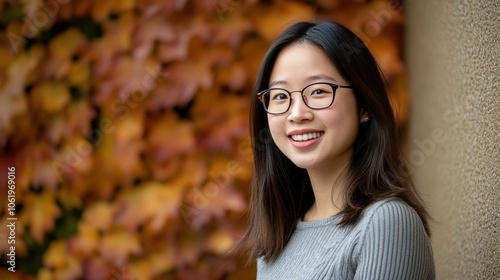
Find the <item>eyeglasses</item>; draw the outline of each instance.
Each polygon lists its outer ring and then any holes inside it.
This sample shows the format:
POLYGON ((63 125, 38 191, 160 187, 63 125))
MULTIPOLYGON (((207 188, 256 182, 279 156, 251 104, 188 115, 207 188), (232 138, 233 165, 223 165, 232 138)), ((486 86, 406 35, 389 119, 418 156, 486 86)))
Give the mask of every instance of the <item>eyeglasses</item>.
POLYGON ((331 83, 319 82, 321 83, 314 83, 307 86, 302 91, 290 91, 280 88, 271 88, 257 93, 257 96, 262 103, 266 111, 270 114, 281 114, 287 112, 291 105, 292 100, 291 95, 292 92, 300 92, 303 100, 307 107, 314 109, 323 109, 332 105, 335 98, 335 93, 338 88, 353 88, 353 86, 343 86, 331 83))

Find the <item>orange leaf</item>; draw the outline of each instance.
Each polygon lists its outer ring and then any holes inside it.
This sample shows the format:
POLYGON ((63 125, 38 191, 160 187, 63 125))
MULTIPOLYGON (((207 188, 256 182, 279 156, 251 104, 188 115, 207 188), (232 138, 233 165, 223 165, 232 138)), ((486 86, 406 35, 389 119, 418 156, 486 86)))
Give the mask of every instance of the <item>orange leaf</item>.
MULTIPOLYGON (((215 43, 224 42, 228 42, 232 48, 237 48, 240 44, 246 33, 252 31, 253 27, 250 21, 247 17, 243 17, 240 13, 233 13, 225 15, 222 21, 217 21, 214 27, 217 31, 213 39, 215 43)), ((240 7, 243 9, 246 7, 240 7)), ((220 0, 218 1, 224 1, 220 0)))
POLYGON ((125 118, 122 119, 115 122, 116 126, 116 140, 119 142, 126 143, 131 141, 140 139, 143 135, 144 125, 144 116, 141 111, 135 110, 125 118))
POLYGON ((175 113, 167 112, 162 118, 152 124, 149 130, 148 142, 153 150, 155 161, 164 162, 179 154, 193 152, 195 148, 195 139, 193 133, 193 128, 191 123, 187 121, 179 120, 175 113))
POLYGON ((120 209, 117 215, 117 222, 127 227, 128 230, 132 232, 136 230, 139 225, 146 224, 154 231, 161 229, 169 217, 177 215, 177 210, 180 206, 181 198, 180 188, 176 186, 172 186, 158 183, 150 182, 152 183, 146 183, 135 188, 129 189, 124 191, 118 200, 118 204, 120 209))
POLYGON ((225 179, 218 178, 210 181, 201 189, 193 189, 189 195, 189 198, 192 205, 187 208, 188 213, 183 213, 183 216, 187 222, 195 229, 199 229, 213 218, 222 219, 226 213, 226 211, 243 211, 246 206, 246 202, 242 195, 234 189, 232 180, 231 178, 225 179))
POLYGON ((310 20, 313 16, 313 11, 311 6, 300 2, 284 1, 280 1, 271 9, 256 8, 251 11, 252 12, 251 17, 259 33, 268 41, 272 41, 287 27, 293 23, 300 20, 310 20))
MULTIPOLYGON (((221 151, 230 152, 232 148, 232 140, 236 138, 243 138, 247 133, 247 114, 241 112, 247 112, 248 108, 248 102, 245 98, 229 96, 217 96, 213 98, 219 100, 216 103, 210 102, 208 100, 196 103, 193 109, 193 113, 197 130, 200 137, 201 146, 208 150, 215 151, 221 151), (214 126, 215 122, 218 125, 214 126)), ((200 96, 199 99, 203 101, 205 97, 200 96)))
POLYGON ((123 267, 125 264, 129 255, 134 254, 139 254, 142 250, 138 238, 135 234, 130 234, 125 231, 115 228, 117 229, 112 229, 108 232, 105 233, 101 240, 99 247, 100 252, 103 258, 113 263, 118 267, 123 267))
POLYGON ((52 39, 49 44, 49 58, 45 62, 43 74, 47 77, 63 78, 68 74, 71 68, 71 57, 81 50, 87 43, 85 36, 76 28, 70 28, 52 39))

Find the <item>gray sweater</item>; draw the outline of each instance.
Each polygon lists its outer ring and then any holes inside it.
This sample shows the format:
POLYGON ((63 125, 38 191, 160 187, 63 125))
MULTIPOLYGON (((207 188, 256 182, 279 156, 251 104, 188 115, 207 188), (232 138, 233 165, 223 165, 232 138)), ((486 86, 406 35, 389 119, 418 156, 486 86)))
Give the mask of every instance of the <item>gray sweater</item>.
POLYGON ((399 279, 435 279, 435 274, 433 257, 430 242, 421 220, 415 210, 399 199, 386 199, 375 203, 367 208, 357 223, 353 226, 341 227, 336 224, 343 218, 341 214, 329 217, 325 219, 307 222, 299 221, 293 235, 277 260, 272 263, 267 263, 261 259, 257 259, 257 279, 284 279, 289 280, 298 279, 302 280, 311 279, 399 279))

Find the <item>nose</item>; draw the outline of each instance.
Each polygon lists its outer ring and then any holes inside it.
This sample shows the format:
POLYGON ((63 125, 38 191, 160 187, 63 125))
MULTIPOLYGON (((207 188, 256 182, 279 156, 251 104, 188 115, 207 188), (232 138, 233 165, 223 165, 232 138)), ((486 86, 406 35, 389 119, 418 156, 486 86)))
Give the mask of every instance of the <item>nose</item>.
POLYGON ((291 122, 298 123, 306 122, 312 120, 313 116, 311 109, 307 106, 302 98, 301 92, 292 92, 291 95, 295 94, 296 95, 292 97, 292 103, 290 106, 289 113, 287 117, 287 120, 291 122))

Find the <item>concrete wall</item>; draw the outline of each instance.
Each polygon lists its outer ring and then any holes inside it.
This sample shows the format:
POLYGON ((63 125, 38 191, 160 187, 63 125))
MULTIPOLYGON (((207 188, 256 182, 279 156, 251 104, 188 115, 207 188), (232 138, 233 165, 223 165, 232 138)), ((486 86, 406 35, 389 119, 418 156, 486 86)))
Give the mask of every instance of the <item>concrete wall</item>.
POLYGON ((500 233, 499 229, 500 211, 500 152, 500 95, 499 88, 500 66, 500 0, 457 1, 445 0, 405 1, 406 31, 406 57, 409 75, 409 84, 411 95, 411 107, 408 143, 408 156, 414 172, 416 182, 435 220, 432 224, 433 235, 432 239, 438 279, 500 279, 500 233))

